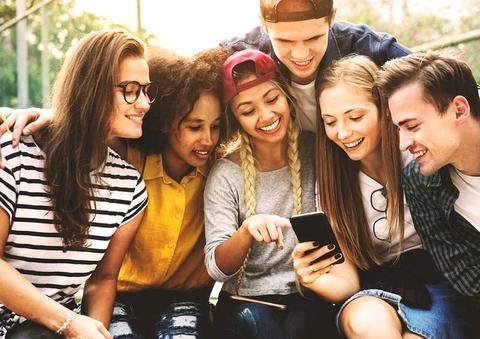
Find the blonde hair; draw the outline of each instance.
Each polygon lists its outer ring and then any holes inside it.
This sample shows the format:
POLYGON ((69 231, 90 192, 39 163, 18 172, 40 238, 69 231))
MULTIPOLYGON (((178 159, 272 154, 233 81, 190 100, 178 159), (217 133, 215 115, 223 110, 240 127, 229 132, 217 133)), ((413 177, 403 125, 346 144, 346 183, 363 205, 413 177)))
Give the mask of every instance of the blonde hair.
MULTIPOLYGON (((255 157, 252 150, 250 138, 237 122, 231 109, 228 104, 226 108, 227 112, 229 135, 227 138, 228 142, 223 146, 225 155, 229 155, 238 151, 240 155, 240 165, 244 179, 245 187, 244 202, 246 210, 245 219, 256 213, 256 197, 255 184, 256 176, 255 157)), ((301 199, 302 195, 301 180, 301 163, 299 157, 298 148, 300 133, 300 126, 295 113, 298 109, 294 100, 290 95, 285 85, 281 81, 270 80, 281 92, 287 99, 289 105, 290 119, 287 131, 287 158, 291 176, 290 180, 294 197, 294 213, 299 215, 302 211, 302 203, 301 199)), ((234 78, 238 81, 253 72, 247 67, 239 68, 235 68, 234 78)), ((239 65, 241 66, 249 63, 244 63, 239 65)))
MULTIPOLYGON (((225 147, 225 151, 226 155, 231 154, 238 151, 240 156, 240 166, 244 181, 244 193, 245 219, 256 214, 256 184, 257 172, 255 164, 255 156, 252 149, 250 137, 241 127, 236 120, 230 107, 227 105, 227 113, 229 124, 230 140, 225 147)), ((296 117, 296 108, 293 98, 289 95, 285 84, 282 81, 270 80, 281 92, 287 98, 290 114, 290 118, 287 130, 287 158, 290 171, 290 180, 293 196, 293 214, 298 214, 302 213, 301 161, 300 161, 298 148, 300 133, 300 128, 299 123, 296 117)), ((255 73, 251 63, 245 62, 234 68, 234 80, 239 81, 247 76, 255 73)), ((245 259, 239 271, 234 290, 238 293, 242 278, 245 272, 250 250, 249 250, 245 259)))
MULTIPOLYGON (((317 175, 320 203, 335 230, 336 236, 348 258, 363 270, 383 263, 376 253, 370 232, 362 201, 358 176, 359 168, 359 163, 350 159, 346 153, 327 137, 323 120, 320 115, 317 120, 317 175)), ((379 93, 376 83, 378 75, 378 66, 366 56, 354 56, 347 57, 335 62, 324 72, 318 87, 317 101, 323 90, 333 87, 341 82, 364 90, 378 109, 379 128, 381 132, 381 139, 380 143, 382 158, 382 163, 386 176, 387 198, 388 206, 387 211, 390 239, 396 234, 400 234, 400 248, 403 248, 404 216, 403 191, 401 184, 401 172, 402 164, 398 144, 398 134, 386 111, 384 102, 379 93)))

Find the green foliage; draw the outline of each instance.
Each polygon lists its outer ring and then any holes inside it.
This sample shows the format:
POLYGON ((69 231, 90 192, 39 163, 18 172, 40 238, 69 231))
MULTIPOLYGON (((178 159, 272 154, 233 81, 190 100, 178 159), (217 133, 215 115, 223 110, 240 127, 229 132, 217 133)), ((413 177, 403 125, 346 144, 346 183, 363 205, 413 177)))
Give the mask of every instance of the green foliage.
MULTIPOLYGON (((409 47, 433 41, 451 35, 480 28, 480 16, 475 14, 480 13, 480 0, 465 0, 461 2, 466 11, 461 13, 452 12, 442 17, 432 13, 414 13, 408 11, 409 0, 335 0, 338 8, 338 19, 367 24, 375 30, 387 32, 396 36, 401 43, 409 47), (399 24, 395 24, 391 19, 394 1, 401 1, 403 13, 403 21, 399 24)), ((29 105, 42 106, 41 73, 41 52, 43 48, 47 48, 49 52, 49 60, 50 68, 49 83, 50 89, 67 50, 77 41, 89 31, 117 27, 127 28, 90 13, 79 13, 74 10, 75 0, 55 0, 48 6, 49 16, 48 24, 49 28, 49 41, 48 46, 43 46, 41 42, 41 16, 39 11, 27 18, 28 64, 29 92, 30 100, 29 105)), ((16 28, 13 27, 0 34, 0 106, 16 106, 17 102, 16 37, 16 28)), ((472 68, 478 82, 480 82, 480 60, 477 56, 480 48, 480 40, 456 46, 472 68)), ((16 16, 16 0, 5 0, 0 2, 0 25, 16 16)), ((156 44, 156 37, 142 31, 139 36, 150 45, 156 44)), ((41 0, 26 0, 26 8, 39 4, 41 0)))
MULTIPOLYGON (((365 23, 377 31, 383 32, 387 32, 393 35, 404 45, 411 48, 426 43, 438 40, 452 35, 477 29, 480 27, 480 0, 463 0, 463 8, 469 9, 464 13, 445 10, 443 17, 433 12, 425 13, 427 12, 414 13, 407 10, 409 2, 413 5, 414 1, 402 0, 404 7, 403 19, 401 23, 397 24, 391 18, 392 3, 399 0, 367 0, 360 2, 356 0, 336 0, 338 11, 338 17, 342 20, 358 23, 365 23)), ((471 67, 478 82, 480 82, 480 59, 477 57, 480 46, 480 40, 476 40, 465 44, 458 45, 454 49, 461 54, 471 67)))
MULTIPOLYGON (((99 17, 91 13, 78 13, 74 10, 75 0, 58 0, 52 2, 48 7, 49 42, 47 47, 49 52, 49 84, 51 88, 56 75, 60 68, 68 49, 77 41, 86 34, 92 31, 108 28, 122 28, 127 30, 127 27, 109 22, 107 19, 99 17)), ((16 106, 17 87, 16 52, 16 28, 13 27, 0 35, 0 87, 2 91, 0 98, 0 106, 16 106)), ((27 18, 27 25, 29 88, 29 106, 42 106, 41 63, 41 52, 44 47, 41 42, 41 15, 39 11, 27 18)), ((4 19, 3 23, 15 17, 16 0, 0 2, 0 18, 4 19)), ((27 9, 42 1, 39 0, 29 0, 26 5, 27 9)), ((153 40, 152 36, 146 35, 147 40, 153 40)))

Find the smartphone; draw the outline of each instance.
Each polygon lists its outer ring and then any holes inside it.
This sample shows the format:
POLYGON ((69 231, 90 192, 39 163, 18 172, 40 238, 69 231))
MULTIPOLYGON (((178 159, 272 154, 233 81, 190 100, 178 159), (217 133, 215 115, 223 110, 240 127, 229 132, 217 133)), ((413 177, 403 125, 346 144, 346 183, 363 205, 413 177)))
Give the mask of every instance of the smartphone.
POLYGON ((320 247, 330 244, 334 244, 336 249, 315 260, 313 263, 330 257, 340 253, 342 254, 342 258, 335 263, 340 263, 344 262, 344 258, 331 226, 326 216, 323 212, 313 212, 309 213, 301 214, 290 217, 290 222, 297 237, 300 242, 316 241, 320 247))

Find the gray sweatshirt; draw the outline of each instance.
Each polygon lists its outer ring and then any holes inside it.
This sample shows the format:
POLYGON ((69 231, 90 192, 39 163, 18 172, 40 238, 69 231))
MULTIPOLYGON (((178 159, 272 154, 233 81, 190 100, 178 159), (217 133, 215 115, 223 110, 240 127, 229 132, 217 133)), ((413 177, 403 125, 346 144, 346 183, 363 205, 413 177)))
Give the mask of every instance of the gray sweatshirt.
MULTIPOLYGON (((207 180, 204 195, 206 245, 205 250, 205 261, 208 273, 216 281, 225 282, 222 289, 233 294, 237 271, 234 275, 227 275, 218 268, 215 258, 215 250, 217 246, 230 238, 242 223, 245 218, 244 193, 244 182, 240 166, 227 159, 221 159, 216 162, 211 170, 207 180)), ((293 230, 289 228, 283 228, 285 247, 281 250, 277 248, 275 243, 264 244, 254 241, 252 247, 239 291, 239 295, 252 296, 277 294, 284 295, 296 292, 295 277, 291 256, 296 240, 293 230)), ((256 214, 273 214, 289 218, 293 213, 293 195, 291 187, 289 166, 267 172, 257 172, 256 193, 256 214)), ((302 200, 302 212, 311 212, 315 210, 314 159, 315 137, 313 133, 303 132, 299 144, 299 154, 301 162, 302 200)))

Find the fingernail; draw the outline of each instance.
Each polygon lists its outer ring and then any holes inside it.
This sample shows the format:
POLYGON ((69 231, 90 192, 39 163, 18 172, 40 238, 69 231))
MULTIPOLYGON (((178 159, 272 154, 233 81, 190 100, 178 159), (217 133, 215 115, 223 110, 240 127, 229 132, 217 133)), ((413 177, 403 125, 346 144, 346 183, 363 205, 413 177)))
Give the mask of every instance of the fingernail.
POLYGON ((316 247, 320 246, 319 245, 319 244, 316 240, 314 243, 313 241, 313 246, 316 247))
POLYGON ((330 250, 333 250, 335 247, 335 245, 333 244, 329 244, 327 248, 330 250))
POLYGON ((341 253, 337 253, 334 257, 337 261, 338 260, 342 258, 342 254, 341 253))

